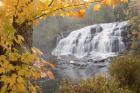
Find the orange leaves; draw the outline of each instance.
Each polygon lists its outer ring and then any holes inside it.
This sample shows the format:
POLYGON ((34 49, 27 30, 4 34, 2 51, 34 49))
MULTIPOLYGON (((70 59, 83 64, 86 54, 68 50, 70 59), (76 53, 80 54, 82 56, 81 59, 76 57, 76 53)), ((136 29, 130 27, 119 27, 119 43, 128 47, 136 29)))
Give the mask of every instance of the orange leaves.
MULTIPOLYGON (((41 59, 41 61, 35 64, 37 68, 38 67, 40 70, 41 75, 39 75, 43 78, 55 79, 55 77, 53 73, 49 70, 47 70, 46 66, 48 66, 48 68, 55 68, 55 65, 50 63, 51 62, 44 61, 46 60, 41 59)), ((34 78, 37 79, 39 78, 34 78)))
POLYGON ((40 21, 38 20, 37 20, 33 21, 33 22, 35 26, 39 26, 40 21))
POLYGON ((52 68, 55 68, 55 65, 48 62, 46 62, 44 63, 48 65, 52 68))
POLYGON ((86 11, 85 9, 82 9, 77 12, 77 16, 80 18, 84 18, 86 11))
POLYGON ((90 4, 88 3, 86 3, 82 6, 85 8, 89 8, 90 4))
POLYGON ((74 15, 74 13, 72 12, 68 12, 67 11, 66 16, 70 16, 70 17, 74 15))
POLYGON ((75 17, 73 16, 80 18, 84 18, 86 11, 85 9, 80 9, 80 10, 68 12, 67 11, 66 16, 73 17, 71 16, 75 17))
POLYGON ((100 3, 102 3, 102 5, 115 7, 119 4, 122 3, 128 3, 128 0, 104 0, 100 3))
POLYGON ((110 0, 110 4, 109 5, 113 7, 113 8, 117 6, 119 3, 124 2, 121 0, 110 0))
POLYGON ((51 72, 53 71, 43 71, 45 72, 41 72, 41 77, 44 78, 55 79, 55 77, 53 73, 51 72))
POLYGON ((49 78, 51 79, 55 79, 55 77, 53 73, 51 71, 47 71, 46 73, 49 78))
POLYGON ((101 5, 100 4, 96 4, 93 8, 94 11, 98 11, 101 7, 101 5))

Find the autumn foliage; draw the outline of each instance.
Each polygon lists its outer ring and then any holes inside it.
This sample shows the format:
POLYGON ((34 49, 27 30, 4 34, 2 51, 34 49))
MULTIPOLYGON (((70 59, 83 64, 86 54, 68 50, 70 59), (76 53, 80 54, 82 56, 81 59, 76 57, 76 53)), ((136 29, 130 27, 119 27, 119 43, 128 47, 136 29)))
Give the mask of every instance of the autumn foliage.
MULTIPOLYGON (((52 72, 43 68, 42 68, 45 64, 52 66, 50 67, 54 67, 53 65, 49 64, 49 62, 40 63, 36 63, 42 61, 38 58, 38 54, 39 50, 37 53, 31 53, 25 49, 24 48, 22 44, 23 41, 24 43, 24 39, 23 37, 19 35, 15 35, 16 30, 15 30, 13 26, 13 22, 15 22, 20 25, 21 24, 28 20, 29 20, 36 23, 38 19, 43 19, 50 16, 57 16, 55 15, 64 16, 78 16, 79 18, 83 18, 87 8, 89 7, 91 3, 96 3, 98 4, 94 6, 93 10, 98 11, 102 5, 112 6, 114 7, 118 4, 122 2, 129 2, 126 0, 91 0, 87 1, 81 0, 2 0, 2 3, 0 7, 0 93, 35 93, 40 92, 38 86, 34 83, 31 82, 41 77, 42 76, 47 76, 53 79, 55 78, 52 72), (24 50, 24 52, 19 50, 14 46, 17 45, 21 46, 24 50), (42 65, 40 66, 38 68, 38 65, 42 65)), ((33 48, 32 52, 37 49, 33 48)))

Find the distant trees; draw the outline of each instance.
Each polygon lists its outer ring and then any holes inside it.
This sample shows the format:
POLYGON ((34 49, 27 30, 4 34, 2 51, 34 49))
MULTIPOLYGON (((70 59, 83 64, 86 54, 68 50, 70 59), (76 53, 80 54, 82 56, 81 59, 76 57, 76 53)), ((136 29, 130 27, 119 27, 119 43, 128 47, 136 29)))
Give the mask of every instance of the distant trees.
POLYGON ((132 46, 131 47, 134 54, 140 54, 140 47, 139 49, 140 45, 140 24, 139 26, 140 22, 140 2, 139 4, 140 0, 132 0, 129 4, 129 9, 128 14, 129 12, 128 17, 130 20, 131 26, 132 24, 131 28, 132 42, 132 46))
POLYGON ((128 11, 129 13, 128 7, 128 3, 125 3, 121 4, 114 8, 115 21, 121 21, 128 20, 128 11))

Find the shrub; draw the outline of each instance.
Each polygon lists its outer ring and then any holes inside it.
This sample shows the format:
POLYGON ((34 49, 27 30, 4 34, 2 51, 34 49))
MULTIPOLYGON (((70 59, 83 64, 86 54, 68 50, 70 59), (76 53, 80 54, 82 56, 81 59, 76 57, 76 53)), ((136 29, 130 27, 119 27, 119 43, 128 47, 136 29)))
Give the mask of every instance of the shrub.
POLYGON ((122 86, 127 86, 132 89, 133 89, 138 93, 140 93, 140 77, 139 79, 140 75, 140 56, 136 55, 128 55, 120 57, 119 57, 113 60, 113 62, 110 67, 110 71, 111 75, 117 79, 120 83, 122 86))
POLYGON ((97 77, 87 80, 81 81, 81 82, 77 84, 73 82, 67 81, 68 80, 64 81, 63 82, 59 89, 59 93, 135 93, 127 89, 120 88, 119 86, 119 82, 118 82, 114 79, 110 79, 106 77, 98 76, 97 77))

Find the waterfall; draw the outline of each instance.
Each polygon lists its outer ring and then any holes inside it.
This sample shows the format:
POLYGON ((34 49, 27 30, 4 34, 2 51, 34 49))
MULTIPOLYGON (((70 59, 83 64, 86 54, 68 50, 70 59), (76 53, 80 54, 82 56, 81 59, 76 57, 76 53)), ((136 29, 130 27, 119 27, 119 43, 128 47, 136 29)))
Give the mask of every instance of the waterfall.
POLYGON ((108 72, 108 67, 112 59, 112 57, 116 56, 121 52, 122 52, 126 49, 128 49, 128 47, 130 44, 130 39, 128 31, 130 24, 129 26, 128 21, 124 21, 124 22, 105 23, 101 24, 97 24, 85 27, 78 30, 73 31, 67 35, 64 33, 63 35, 62 32, 58 38, 58 40, 56 48, 52 51, 52 55, 58 56, 57 57, 57 61, 58 59, 57 66, 57 71, 60 72, 63 77, 68 77, 72 79, 86 79, 99 74, 108 72))
POLYGON ((126 21, 123 22, 105 23, 101 24, 97 24, 85 27, 81 29, 73 31, 66 37, 65 37, 59 41, 55 49, 53 50, 52 55, 58 56, 67 55, 72 55, 78 58, 82 58, 88 56, 94 57, 98 55, 103 56, 101 57, 106 56, 114 55, 121 52, 125 50, 125 42, 123 42, 123 38, 122 33, 126 30, 124 29, 127 25, 128 27, 128 22, 126 21))

